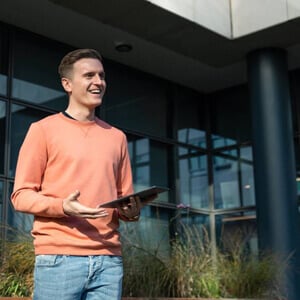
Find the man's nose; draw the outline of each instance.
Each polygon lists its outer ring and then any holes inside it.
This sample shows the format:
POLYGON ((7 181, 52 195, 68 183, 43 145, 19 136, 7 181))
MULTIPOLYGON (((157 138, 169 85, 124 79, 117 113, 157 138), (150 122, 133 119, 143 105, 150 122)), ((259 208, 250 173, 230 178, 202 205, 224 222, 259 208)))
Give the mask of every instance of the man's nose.
POLYGON ((94 83, 96 84, 100 84, 104 81, 103 80, 99 74, 96 74, 94 77, 94 83))

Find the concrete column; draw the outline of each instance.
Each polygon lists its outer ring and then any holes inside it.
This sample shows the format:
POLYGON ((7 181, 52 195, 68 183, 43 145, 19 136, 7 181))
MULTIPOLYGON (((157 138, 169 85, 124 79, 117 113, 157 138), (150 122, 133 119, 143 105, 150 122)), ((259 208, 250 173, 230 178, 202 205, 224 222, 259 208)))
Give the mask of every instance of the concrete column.
POLYGON ((298 220, 297 201, 296 173, 290 98, 288 72, 285 50, 269 48, 255 51, 248 55, 248 77, 249 89, 252 106, 253 144, 256 202, 259 246, 261 251, 270 251, 283 256, 291 255, 291 268, 287 269, 283 277, 283 283, 287 289, 287 300, 300 300, 300 295, 297 286, 297 273, 300 267, 296 252, 299 248, 298 238, 300 229, 298 220))

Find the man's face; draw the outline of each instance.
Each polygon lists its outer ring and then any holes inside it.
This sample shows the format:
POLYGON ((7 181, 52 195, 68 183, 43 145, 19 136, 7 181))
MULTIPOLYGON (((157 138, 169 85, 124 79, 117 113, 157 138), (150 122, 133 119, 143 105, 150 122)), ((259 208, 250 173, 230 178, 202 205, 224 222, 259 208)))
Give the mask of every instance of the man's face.
POLYGON ((70 102, 74 105, 78 106, 78 108, 83 107, 93 109, 101 104, 105 92, 106 86, 104 69, 102 63, 98 59, 88 58, 83 58, 74 63, 73 70, 68 78, 63 78, 62 83, 64 88, 68 93, 70 98, 70 102))

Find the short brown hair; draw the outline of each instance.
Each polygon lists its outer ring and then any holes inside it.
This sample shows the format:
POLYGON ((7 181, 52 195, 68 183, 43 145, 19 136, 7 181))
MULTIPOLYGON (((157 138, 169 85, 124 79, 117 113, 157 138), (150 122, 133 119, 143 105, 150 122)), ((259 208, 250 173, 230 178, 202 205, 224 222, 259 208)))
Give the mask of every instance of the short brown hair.
POLYGON ((58 72, 61 78, 70 76, 70 74, 72 71, 74 63, 79 60, 85 58, 92 58, 97 59, 102 62, 102 57, 99 52, 93 49, 77 49, 66 54, 61 61, 61 62, 58 68, 58 72))

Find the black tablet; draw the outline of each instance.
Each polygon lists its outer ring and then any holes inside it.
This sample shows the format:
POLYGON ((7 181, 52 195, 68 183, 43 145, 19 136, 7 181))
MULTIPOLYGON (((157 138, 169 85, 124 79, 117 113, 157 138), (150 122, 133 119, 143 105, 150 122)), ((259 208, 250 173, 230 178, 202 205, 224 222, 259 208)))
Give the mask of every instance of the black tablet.
POLYGON ((109 208, 113 208, 117 207, 117 204, 119 204, 123 202, 129 202, 130 200, 129 198, 133 196, 139 196, 141 201, 142 202, 146 200, 150 196, 165 192, 169 190, 169 188, 165 187, 157 186, 153 186, 151 187, 140 191, 123 197, 107 202, 103 203, 99 205, 100 207, 109 208))

